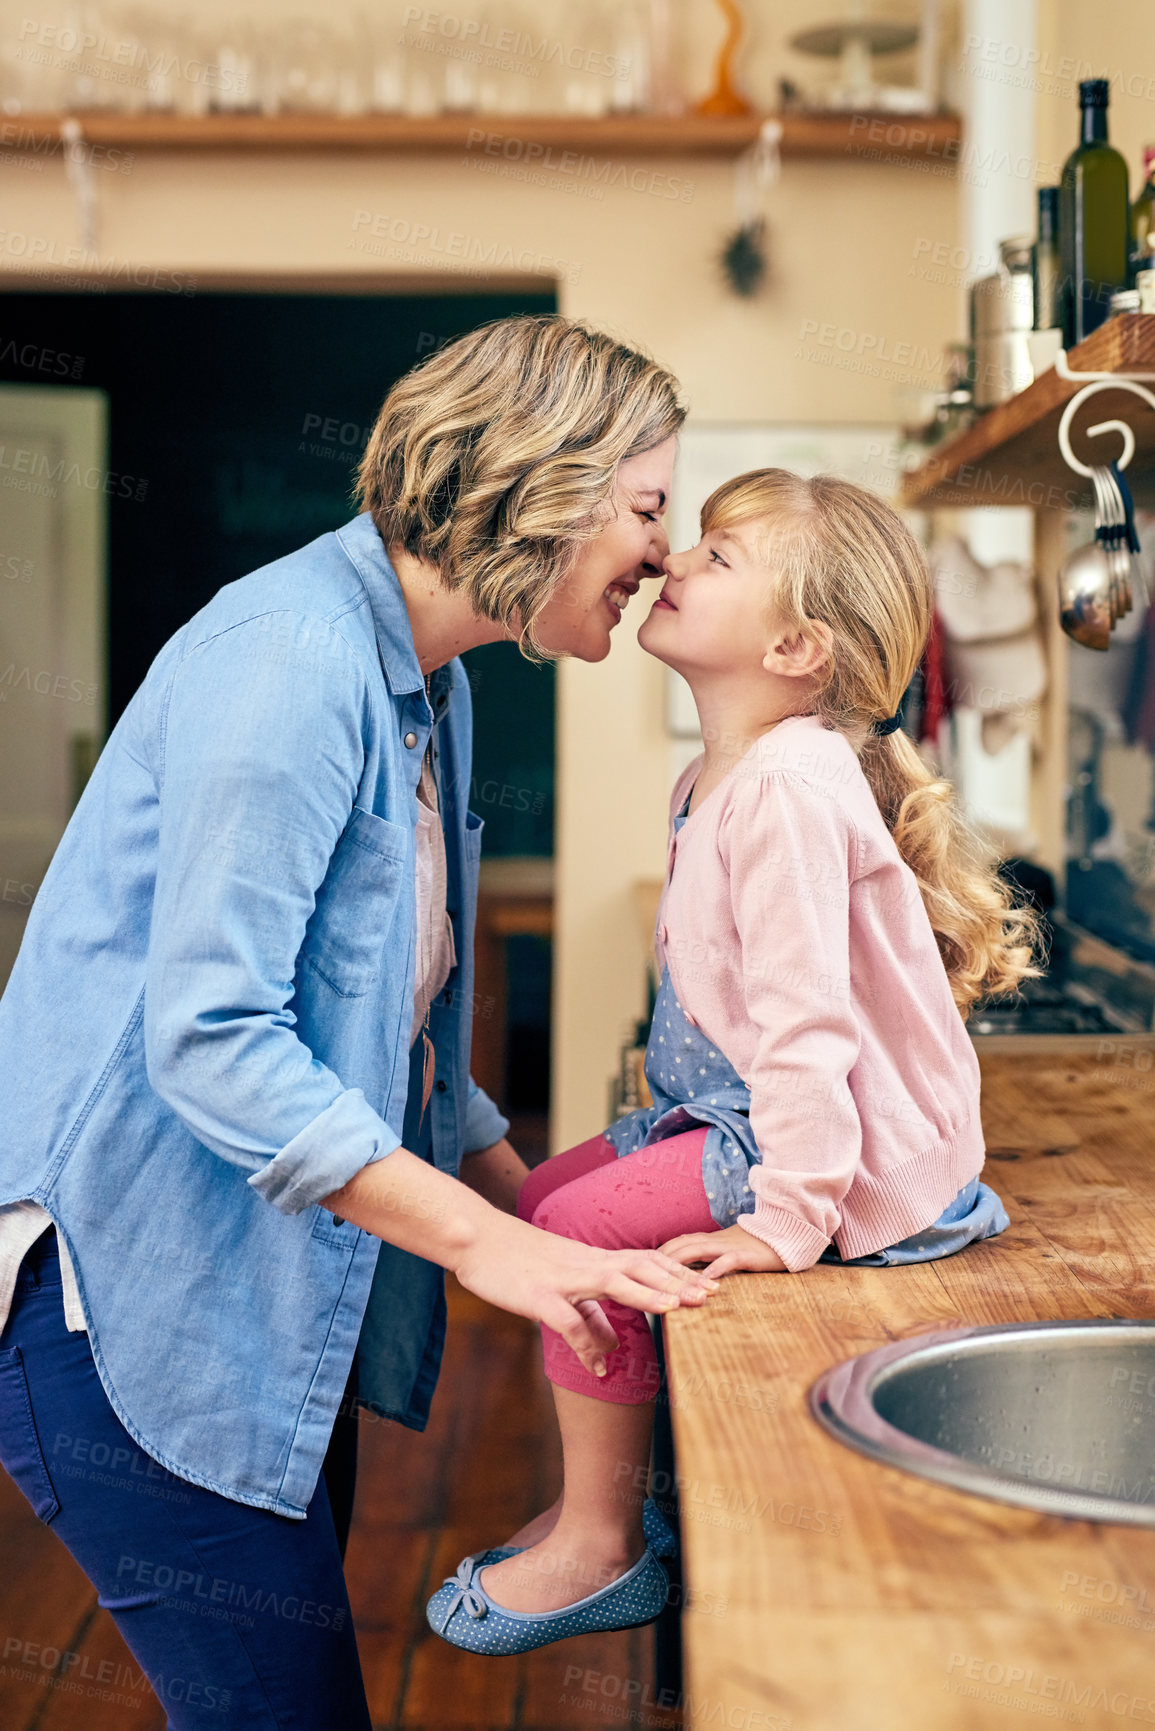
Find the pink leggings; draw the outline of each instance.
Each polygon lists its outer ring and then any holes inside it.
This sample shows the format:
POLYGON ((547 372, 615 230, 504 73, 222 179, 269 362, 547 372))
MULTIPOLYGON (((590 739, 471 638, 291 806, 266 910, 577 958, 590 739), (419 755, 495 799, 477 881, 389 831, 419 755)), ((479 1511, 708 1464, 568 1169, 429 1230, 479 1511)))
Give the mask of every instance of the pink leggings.
MULTIPOLYGON (((676 1135, 621 1158, 602 1134, 545 1161, 531 1172, 517 1199, 519 1217, 553 1233, 603 1248, 654 1248, 683 1233, 716 1231, 702 1181, 702 1149, 707 1132, 705 1126, 676 1135)), ((620 1347, 607 1355, 607 1375, 599 1379, 589 1372, 557 1333, 542 1326, 545 1374, 557 1386, 617 1404, 641 1404, 656 1398, 659 1371, 647 1314, 609 1301, 602 1305, 619 1339, 620 1347)))

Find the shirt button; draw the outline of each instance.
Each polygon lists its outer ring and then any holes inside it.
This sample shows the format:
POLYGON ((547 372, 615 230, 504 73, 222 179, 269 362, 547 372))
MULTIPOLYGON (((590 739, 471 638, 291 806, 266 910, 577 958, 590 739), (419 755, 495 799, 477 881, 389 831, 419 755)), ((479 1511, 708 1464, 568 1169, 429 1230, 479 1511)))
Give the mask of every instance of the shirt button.
POLYGON ((443 1079, 439 1079, 436 1084, 437 1090, 441 1092, 445 1092, 447 1088, 447 1082, 443 1079))
POLYGON ((404 737, 404 743, 407 748, 412 749, 417 745, 418 737, 415 732, 410 731, 404 737))

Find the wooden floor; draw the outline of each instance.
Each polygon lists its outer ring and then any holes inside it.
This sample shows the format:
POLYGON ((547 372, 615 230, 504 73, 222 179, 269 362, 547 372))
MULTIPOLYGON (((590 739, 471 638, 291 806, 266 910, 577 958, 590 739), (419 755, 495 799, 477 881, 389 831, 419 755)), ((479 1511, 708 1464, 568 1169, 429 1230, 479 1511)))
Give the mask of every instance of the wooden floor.
MULTIPOLYGON (((446 1359, 429 1429, 422 1437, 363 1413, 357 1502, 347 1561, 347 1573, 374 1727, 416 1731, 563 1731, 624 1724, 677 1727, 678 1718, 643 1705, 653 1698, 652 1631, 575 1638, 524 1658, 482 1658, 457 1652, 427 1631, 424 1602, 465 1553, 498 1542, 553 1498, 560 1484, 559 1450, 536 1328, 479 1302, 452 1283, 446 1359), (644 1703, 632 1722, 622 1701, 644 1703)), ((102 1659, 122 1668, 102 1675, 123 1680, 132 1662, 107 1612, 96 1608, 94 1592, 61 1543, 38 1521, 6 1475, 0 1472, 0 1731, 163 1731, 165 1717, 148 1691, 111 1687, 91 1697, 76 1677, 96 1678, 102 1659)))

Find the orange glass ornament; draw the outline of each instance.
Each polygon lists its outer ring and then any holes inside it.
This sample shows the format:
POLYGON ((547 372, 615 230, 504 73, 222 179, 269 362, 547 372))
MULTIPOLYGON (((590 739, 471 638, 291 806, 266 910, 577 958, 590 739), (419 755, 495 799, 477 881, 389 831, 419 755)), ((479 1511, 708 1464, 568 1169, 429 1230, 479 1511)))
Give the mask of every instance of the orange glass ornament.
POLYGON ((739 117, 751 114, 754 108, 734 87, 732 79, 733 61, 743 32, 744 20, 736 0, 717 0, 727 22, 727 33, 719 51, 716 67, 714 90, 695 106, 694 113, 715 117, 739 117))

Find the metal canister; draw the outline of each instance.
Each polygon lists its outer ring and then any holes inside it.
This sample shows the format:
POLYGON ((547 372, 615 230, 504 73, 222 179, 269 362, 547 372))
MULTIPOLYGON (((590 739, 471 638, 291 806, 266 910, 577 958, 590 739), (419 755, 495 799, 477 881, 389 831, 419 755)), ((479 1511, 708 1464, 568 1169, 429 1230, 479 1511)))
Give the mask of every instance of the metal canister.
POLYGON ((1034 288, 1031 267, 1031 240, 1017 237, 1000 243, 1000 270, 973 283, 971 290, 971 318, 975 352, 974 400, 977 408, 987 408, 1008 399, 1033 381, 1034 374, 1027 341, 1034 324, 1034 288))

